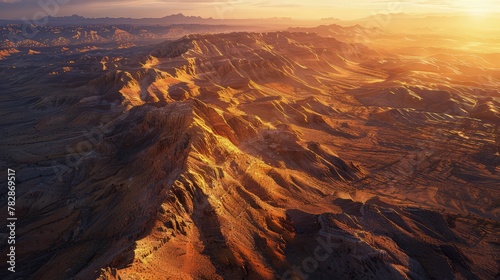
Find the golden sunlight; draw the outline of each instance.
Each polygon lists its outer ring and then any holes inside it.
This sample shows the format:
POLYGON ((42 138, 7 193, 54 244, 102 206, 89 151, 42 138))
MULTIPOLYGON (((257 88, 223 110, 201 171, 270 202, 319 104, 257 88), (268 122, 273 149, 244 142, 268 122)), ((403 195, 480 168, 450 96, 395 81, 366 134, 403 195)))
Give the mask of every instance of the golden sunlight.
POLYGON ((495 4, 493 0, 455 0, 455 4, 462 10, 470 15, 475 16, 485 16, 489 14, 494 11, 497 4, 495 4))

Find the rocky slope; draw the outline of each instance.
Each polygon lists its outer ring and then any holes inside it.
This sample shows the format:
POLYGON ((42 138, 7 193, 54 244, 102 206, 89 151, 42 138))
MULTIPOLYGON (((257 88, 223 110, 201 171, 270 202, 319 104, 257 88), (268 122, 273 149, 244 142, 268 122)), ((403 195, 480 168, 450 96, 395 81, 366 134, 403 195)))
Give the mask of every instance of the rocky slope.
POLYGON ((307 33, 276 32, 190 35, 134 55, 123 53, 119 60, 110 53, 105 60, 97 54, 75 63, 79 71, 60 72, 54 81, 50 67, 40 66, 33 71, 40 74, 37 80, 21 75, 29 70, 20 55, 13 54, 2 61, 1 73, 8 81, 0 86, 3 104, 8 104, 1 129, 8 134, 0 143, 6 152, 1 158, 20 173, 19 214, 21 218, 18 277, 38 279, 276 279, 490 279, 498 276, 498 195, 499 169, 498 138, 499 94, 497 90, 500 66, 444 59, 386 56, 365 46, 307 33), (445 82, 436 73, 449 73, 445 82), (18 58, 17 68, 6 67, 18 58), (109 67, 92 70, 103 63, 109 67), (40 87, 48 94, 40 97, 40 87))

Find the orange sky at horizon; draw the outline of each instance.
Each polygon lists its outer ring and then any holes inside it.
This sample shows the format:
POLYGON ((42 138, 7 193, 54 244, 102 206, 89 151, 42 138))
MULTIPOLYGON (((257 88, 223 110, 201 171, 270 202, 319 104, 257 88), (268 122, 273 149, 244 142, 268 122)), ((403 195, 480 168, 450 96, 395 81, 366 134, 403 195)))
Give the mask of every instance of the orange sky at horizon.
POLYGON ((287 17, 303 19, 339 18, 345 20, 365 17, 376 14, 383 13, 466 13, 472 16, 482 16, 500 12, 500 1, 492 0, 439 0, 435 1, 421 0, 401 0, 397 1, 387 0, 353 0, 349 1, 327 0, 311 0, 307 1, 297 0, 258 1, 254 0, 186 0, 182 1, 148 0, 141 1, 133 0, 113 0, 107 1, 85 0, 0 0, 0 19, 19 19, 23 17, 30 19, 37 13, 41 14, 45 13, 54 16, 66 16, 76 14, 88 17, 129 17, 136 18, 151 17, 156 18, 178 13, 187 15, 218 18, 218 19, 287 17))

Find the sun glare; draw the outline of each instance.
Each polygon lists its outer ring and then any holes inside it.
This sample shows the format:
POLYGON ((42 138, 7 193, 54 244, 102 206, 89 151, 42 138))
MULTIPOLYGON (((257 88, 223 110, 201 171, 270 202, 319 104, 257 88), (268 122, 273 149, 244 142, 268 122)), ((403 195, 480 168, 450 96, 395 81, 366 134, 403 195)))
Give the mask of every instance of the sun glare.
POLYGON ((457 7, 470 15, 475 16, 485 16, 491 13, 495 8, 495 6, 494 1, 490 0, 456 0, 455 3, 457 7))

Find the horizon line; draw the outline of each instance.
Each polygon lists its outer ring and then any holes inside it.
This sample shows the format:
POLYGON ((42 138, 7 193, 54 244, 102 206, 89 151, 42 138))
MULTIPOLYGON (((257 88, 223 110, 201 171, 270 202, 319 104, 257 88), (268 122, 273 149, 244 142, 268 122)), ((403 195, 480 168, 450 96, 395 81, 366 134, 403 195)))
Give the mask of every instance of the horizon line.
MULTIPOLYGON (((183 13, 176 13, 160 17, 107 17, 89 17, 76 14, 61 16, 52 16, 48 15, 41 18, 53 18, 58 19, 76 17, 92 20, 93 19, 127 19, 134 20, 157 19, 162 19, 175 16, 182 16, 188 18, 197 18, 203 20, 216 20, 220 21, 239 20, 274 20, 279 19, 301 21, 313 21, 336 20, 348 22, 366 19, 379 15, 395 15, 418 16, 457 16, 472 17, 466 13, 454 11, 454 12, 427 13, 423 12, 407 13, 399 12, 401 13, 379 13, 368 16, 351 19, 343 19, 339 17, 331 16, 333 17, 313 18, 304 18, 287 16, 277 17, 263 17, 259 18, 255 17, 237 18, 227 18, 205 17, 197 15, 186 15, 183 13)), ((3 21, 23 21, 28 19, 18 18, 14 19, 4 18, 0 18, 3 21)), ((495 13, 485 16, 486 18, 497 17, 500 13, 495 13)))

